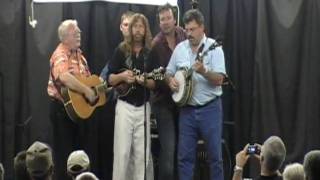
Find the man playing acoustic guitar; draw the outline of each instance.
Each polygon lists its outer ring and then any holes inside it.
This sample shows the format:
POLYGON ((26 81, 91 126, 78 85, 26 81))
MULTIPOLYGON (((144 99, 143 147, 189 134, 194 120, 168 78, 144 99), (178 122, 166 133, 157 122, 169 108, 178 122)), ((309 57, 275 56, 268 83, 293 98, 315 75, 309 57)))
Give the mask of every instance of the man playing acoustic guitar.
POLYGON ((80 50, 81 37, 81 33, 76 20, 65 20, 59 25, 58 32, 59 38, 61 42, 56 49, 50 59, 50 66, 48 88, 48 93, 51 99, 50 104, 50 118, 53 128, 53 143, 55 166, 55 171, 56 179, 68 179, 66 172, 66 164, 68 156, 72 151, 82 148, 80 129, 81 123, 75 123, 70 119, 65 110, 63 103, 63 99, 61 95, 61 88, 66 87, 83 94, 87 100, 91 103, 95 102, 97 98, 95 92, 89 87, 85 85, 75 78, 75 75, 81 75, 88 76, 91 74, 88 67, 87 62, 80 50))

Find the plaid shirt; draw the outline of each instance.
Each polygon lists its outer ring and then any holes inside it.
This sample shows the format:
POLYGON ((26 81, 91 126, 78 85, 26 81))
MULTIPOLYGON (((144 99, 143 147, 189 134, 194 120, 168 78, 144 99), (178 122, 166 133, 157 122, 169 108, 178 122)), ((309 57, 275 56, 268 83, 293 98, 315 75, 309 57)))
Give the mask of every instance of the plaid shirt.
POLYGON ((49 96, 55 99, 57 99, 63 102, 63 100, 60 93, 61 87, 64 86, 58 77, 62 74, 66 72, 69 72, 74 75, 79 75, 79 74, 87 76, 90 76, 91 74, 89 70, 87 62, 80 49, 74 50, 72 50, 66 46, 64 44, 60 43, 54 52, 50 59, 50 71, 47 91, 49 96))

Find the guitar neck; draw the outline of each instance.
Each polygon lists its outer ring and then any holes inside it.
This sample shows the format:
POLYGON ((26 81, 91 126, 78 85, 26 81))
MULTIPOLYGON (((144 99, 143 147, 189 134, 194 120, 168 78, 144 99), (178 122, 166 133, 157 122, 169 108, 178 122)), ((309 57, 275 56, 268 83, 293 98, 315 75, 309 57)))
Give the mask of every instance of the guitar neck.
POLYGON ((103 93, 107 92, 112 88, 108 88, 107 84, 108 83, 104 82, 96 86, 95 87, 96 91, 99 93, 103 93))

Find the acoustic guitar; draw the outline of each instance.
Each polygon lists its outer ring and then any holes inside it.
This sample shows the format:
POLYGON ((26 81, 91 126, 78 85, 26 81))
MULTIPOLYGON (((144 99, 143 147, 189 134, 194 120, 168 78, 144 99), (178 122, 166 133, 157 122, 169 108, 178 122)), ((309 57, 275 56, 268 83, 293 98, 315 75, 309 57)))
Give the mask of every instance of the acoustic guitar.
POLYGON ((95 110, 96 108, 105 104, 107 100, 106 93, 107 92, 109 92, 111 88, 108 88, 106 82, 101 82, 100 78, 96 75, 86 76, 80 76, 75 75, 75 76, 79 81, 88 86, 92 88, 95 92, 97 96, 97 98, 95 102, 91 104, 89 102, 85 97, 84 95, 73 90, 65 87, 61 88, 61 94, 64 101, 64 106, 69 117, 75 122, 78 120, 85 120, 89 118, 95 110))

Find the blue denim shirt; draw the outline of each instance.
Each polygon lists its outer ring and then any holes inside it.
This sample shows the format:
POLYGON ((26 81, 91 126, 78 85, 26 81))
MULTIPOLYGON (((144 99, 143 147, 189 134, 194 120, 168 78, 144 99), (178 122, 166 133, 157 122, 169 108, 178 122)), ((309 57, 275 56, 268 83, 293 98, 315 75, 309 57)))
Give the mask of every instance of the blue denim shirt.
MULTIPOLYGON (((204 77, 200 74, 194 71, 192 76, 194 85, 193 86, 193 93, 191 98, 188 104, 191 105, 201 105, 205 104, 213 99, 217 96, 222 96, 222 86, 215 86, 204 77)), ((195 61, 197 53, 193 53, 190 45, 189 40, 185 40, 177 45, 172 55, 169 63, 166 69, 166 73, 173 75, 181 68, 184 67, 191 68, 195 61)), ((224 54, 221 46, 208 52, 206 56, 204 56, 203 61, 204 66, 210 71, 221 73, 225 74, 225 67, 224 54)), ((203 43, 205 44, 203 51, 207 50, 211 44, 215 42, 215 40, 211 38, 208 38, 204 35, 199 46, 203 43)))

